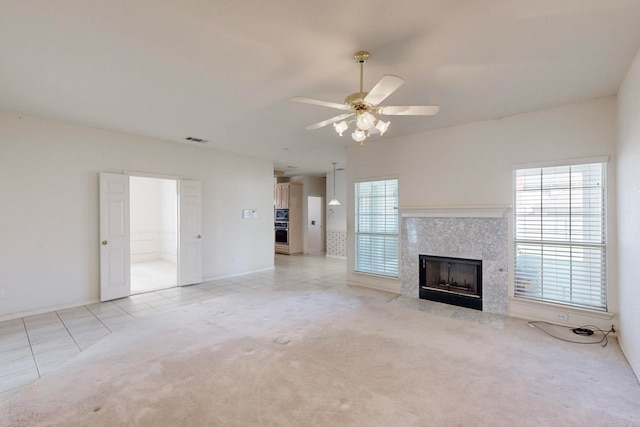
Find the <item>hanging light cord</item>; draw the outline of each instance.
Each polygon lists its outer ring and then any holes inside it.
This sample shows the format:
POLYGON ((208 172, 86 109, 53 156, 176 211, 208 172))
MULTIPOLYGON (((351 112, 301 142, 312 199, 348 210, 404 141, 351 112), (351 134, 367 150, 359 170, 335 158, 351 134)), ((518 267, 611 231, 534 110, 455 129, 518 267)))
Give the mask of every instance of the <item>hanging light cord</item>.
POLYGON ((334 188, 332 189, 334 190, 333 193, 334 199, 336 199, 336 164, 334 161, 333 166, 334 170, 333 185, 334 188))

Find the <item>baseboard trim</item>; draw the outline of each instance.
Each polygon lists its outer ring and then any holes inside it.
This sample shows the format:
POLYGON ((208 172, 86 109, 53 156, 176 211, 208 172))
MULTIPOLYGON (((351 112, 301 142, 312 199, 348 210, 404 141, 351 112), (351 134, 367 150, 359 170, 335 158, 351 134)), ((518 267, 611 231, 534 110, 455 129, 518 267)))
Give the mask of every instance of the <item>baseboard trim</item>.
POLYGON ((249 274, 263 272, 267 271, 271 271, 275 269, 275 265, 271 267, 264 268, 262 269, 252 270, 244 272, 231 274, 227 275, 213 276, 203 278, 202 283, 229 278, 241 276, 249 274))
POLYGON ((400 290, 382 285, 373 284, 349 280, 346 281, 347 285, 352 286, 371 289, 381 291, 398 295, 402 295, 401 294, 400 290))
POLYGON ((0 322, 29 316, 42 314, 54 311, 62 310, 96 303, 100 302, 99 298, 91 299, 73 303, 53 306, 40 308, 40 309, 11 313, 1 316, 0 317, 0 322))
POLYGON ((617 338, 619 346, 623 354, 630 366, 635 376, 637 382, 640 384, 640 367, 635 364, 633 360, 629 357, 625 349, 624 341, 620 334, 617 334, 617 338))
MULTIPOLYGON (((0 315, 0 322, 3 321, 35 315, 82 306, 100 302, 100 298, 94 298, 67 304, 44 307, 38 309, 22 311, 0 315)), ((216 276, 204 278, 201 283, 233 277, 242 276, 248 274, 275 270, 274 266, 265 268, 227 275, 216 276)))

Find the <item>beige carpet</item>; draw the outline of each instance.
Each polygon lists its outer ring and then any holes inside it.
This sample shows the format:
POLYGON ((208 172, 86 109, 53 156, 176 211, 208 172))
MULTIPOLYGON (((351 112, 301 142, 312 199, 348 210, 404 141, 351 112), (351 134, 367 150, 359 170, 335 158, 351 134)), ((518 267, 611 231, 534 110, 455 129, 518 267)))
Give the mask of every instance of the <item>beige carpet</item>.
POLYGON ((559 342, 519 320, 508 319, 502 328, 413 310, 347 294, 311 291, 307 292, 273 292, 237 294, 177 309, 157 316, 133 321, 127 328, 110 335, 48 375, 0 404, 1 425, 18 426, 51 425, 96 426, 132 425, 137 426, 623 426, 640 425, 640 388, 614 340, 607 348, 559 342))

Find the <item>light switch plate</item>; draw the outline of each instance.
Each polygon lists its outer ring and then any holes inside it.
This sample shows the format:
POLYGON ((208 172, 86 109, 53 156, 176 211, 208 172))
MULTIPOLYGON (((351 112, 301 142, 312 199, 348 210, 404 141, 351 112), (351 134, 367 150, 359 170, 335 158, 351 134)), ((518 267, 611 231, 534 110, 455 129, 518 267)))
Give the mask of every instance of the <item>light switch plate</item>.
POLYGON ((258 217, 258 213, 256 209, 243 209, 242 213, 243 217, 243 219, 257 219, 258 217))

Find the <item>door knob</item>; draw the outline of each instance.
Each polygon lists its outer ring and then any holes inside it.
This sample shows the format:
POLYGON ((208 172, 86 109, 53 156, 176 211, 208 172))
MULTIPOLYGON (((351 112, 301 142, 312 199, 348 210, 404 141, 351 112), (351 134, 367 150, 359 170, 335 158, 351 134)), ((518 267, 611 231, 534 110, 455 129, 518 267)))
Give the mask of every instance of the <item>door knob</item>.
POLYGON ((100 243, 103 245, 107 245, 108 243, 108 241, 106 240, 104 240, 100 243))
POLYGON ((197 239, 200 239, 201 237, 200 233, 199 235, 196 236, 197 239))

